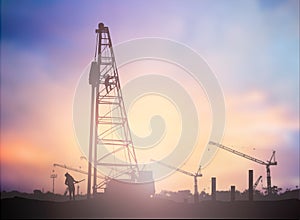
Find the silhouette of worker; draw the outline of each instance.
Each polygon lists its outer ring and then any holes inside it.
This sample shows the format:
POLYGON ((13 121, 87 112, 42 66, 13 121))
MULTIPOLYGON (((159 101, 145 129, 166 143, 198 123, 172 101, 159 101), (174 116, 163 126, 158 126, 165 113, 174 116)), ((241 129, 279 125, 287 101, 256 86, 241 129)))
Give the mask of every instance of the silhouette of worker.
POLYGON ((106 73, 104 83, 106 88, 106 92, 108 93, 110 93, 108 92, 112 90, 112 84, 114 84, 110 82, 110 78, 111 79, 115 78, 112 76, 110 76, 107 74, 106 73))
POLYGON ((65 181, 65 185, 69 186, 68 187, 70 199, 71 200, 73 196, 73 200, 75 200, 75 188, 74 183, 78 183, 78 181, 74 180, 74 178, 68 173, 66 173, 65 176, 66 177, 65 181))

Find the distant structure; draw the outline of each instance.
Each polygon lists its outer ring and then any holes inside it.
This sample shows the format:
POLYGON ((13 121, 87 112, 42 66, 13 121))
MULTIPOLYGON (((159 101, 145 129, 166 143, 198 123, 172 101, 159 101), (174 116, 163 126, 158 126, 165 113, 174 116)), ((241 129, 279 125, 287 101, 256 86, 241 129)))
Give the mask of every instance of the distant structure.
POLYGON ((56 177, 57 179, 57 174, 54 173, 56 171, 52 170, 52 171, 53 172, 50 176, 50 179, 51 177, 53 181, 52 184, 52 192, 54 195, 55 190, 54 192, 55 182, 56 177))
POLYGON ((253 184, 253 170, 249 170, 249 174, 248 178, 249 184, 248 190, 249 196, 249 201, 253 201, 253 187, 254 189, 253 184))
POLYGON ((212 190, 211 194, 212 200, 215 201, 216 199, 216 177, 212 177, 211 180, 211 192, 212 190))
POLYGON ((230 190, 231 192, 231 197, 230 201, 235 201, 235 187, 236 186, 232 185, 230 190))
POLYGON ((275 151, 273 151, 271 158, 266 162, 263 161, 250 156, 235 150, 225 146, 218 143, 216 143, 212 141, 210 141, 209 144, 211 144, 223 149, 240 156, 244 158, 248 159, 255 162, 266 166, 267 176, 267 189, 268 195, 270 195, 272 194, 271 177, 270 170, 270 166, 275 165, 277 165, 277 161, 275 159, 275 151))

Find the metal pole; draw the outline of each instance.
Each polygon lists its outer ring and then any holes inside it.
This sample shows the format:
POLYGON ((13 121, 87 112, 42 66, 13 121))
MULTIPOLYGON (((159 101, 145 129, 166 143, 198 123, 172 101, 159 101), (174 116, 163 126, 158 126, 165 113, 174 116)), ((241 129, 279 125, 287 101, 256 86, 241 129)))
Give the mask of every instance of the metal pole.
POLYGON ((267 174, 267 189, 268 195, 269 197, 272 193, 271 181, 271 177, 269 165, 266 166, 267 174))
POLYGON ((199 196, 197 182, 197 176, 194 176, 194 203, 197 204, 199 203, 199 196))
MULTIPOLYGON (((95 104, 94 123, 95 123, 94 128, 94 160, 93 185, 93 195, 95 196, 97 192, 97 152, 98 132, 98 125, 99 105, 98 107, 99 86, 100 70, 101 61, 102 57, 101 53, 102 39, 102 33, 104 26, 103 22, 98 24, 98 29, 96 29, 96 33, 98 33, 98 40, 97 45, 98 43, 98 50, 97 48, 98 53, 97 62, 97 72, 98 70, 97 76, 98 80, 97 80, 95 88, 96 88, 96 100, 95 104)), ((93 120, 91 117, 91 121, 93 120)))
POLYGON ((249 180, 249 190, 248 188, 249 194, 249 201, 253 201, 253 170, 249 170, 249 178, 248 176, 249 180))
POLYGON ((231 201, 235 201, 235 187, 233 184, 231 187, 231 201))
POLYGON ((91 112, 90 129, 90 134, 89 147, 89 151, 88 168, 88 173, 87 190, 87 198, 89 199, 91 195, 91 176, 92 166, 91 161, 92 163, 92 156, 93 138, 93 131, 94 125, 93 127, 94 119, 94 110, 95 92, 95 87, 96 86, 92 85, 91 104, 91 112))
POLYGON ((97 138, 98 128, 98 122, 97 124, 98 118, 98 110, 99 112, 98 104, 98 100, 99 86, 97 86, 96 89, 96 100, 95 112, 95 116, 94 121, 95 119, 94 138, 94 169, 93 176, 94 174, 93 185, 93 195, 95 196, 97 192, 97 159, 97 144, 98 136, 97 138))
MULTIPOLYGON (((54 195, 54 186, 55 178, 57 178, 57 174, 53 173, 52 175, 51 173, 50 179, 51 177, 53 181, 52 185, 53 185, 52 191, 54 195)), ((54 173, 54 170, 53 171, 54 173)))
POLYGON ((212 183, 212 188, 211 186, 212 190, 212 200, 215 201, 216 199, 216 177, 212 177, 211 179, 212 183))

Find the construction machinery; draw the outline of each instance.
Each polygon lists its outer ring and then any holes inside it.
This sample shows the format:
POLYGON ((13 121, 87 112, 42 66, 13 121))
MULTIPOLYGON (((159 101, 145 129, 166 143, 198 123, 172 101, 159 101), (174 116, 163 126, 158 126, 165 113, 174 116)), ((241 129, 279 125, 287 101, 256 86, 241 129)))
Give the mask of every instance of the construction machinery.
POLYGON ((117 186, 124 187, 124 183, 129 191, 134 194, 133 185, 139 188, 142 186, 148 187, 153 195, 154 183, 151 171, 141 171, 139 168, 134 146, 132 139, 127 117, 125 106, 123 99, 120 80, 110 35, 109 28, 100 22, 96 31, 96 47, 94 60, 91 62, 88 82, 91 87, 90 130, 89 140, 88 161, 87 198, 91 197, 91 187, 93 190, 93 195, 97 195, 97 190, 104 185, 97 182, 97 172, 100 171, 109 181, 106 182, 106 192, 120 192, 117 186), (93 185, 92 182, 92 175, 93 177, 93 185))
POLYGON ((156 162, 171 169, 173 169, 184 174, 189 176, 193 176, 194 180, 194 203, 197 204, 199 203, 199 197, 198 188, 197 179, 198 177, 202 177, 201 171, 201 167, 200 166, 196 173, 193 173, 183 170, 182 169, 171 166, 160 161, 151 160, 151 161, 156 162))
MULTIPOLYGON (((54 163, 53 165, 54 167, 58 167, 73 171, 75 171, 75 172, 83 174, 88 175, 88 172, 84 171, 83 170, 71 167, 64 164, 60 164, 54 163)), ((101 179, 102 183, 106 182, 107 180, 108 179, 100 175, 97 175, 97 178, 101 179)), ((66 195, 68 190, 68 188, 66 188, 64 195, 66 195)), ((78 183, 84 181, 82 180, 86 180, 84 179, 79 181, 78 182, 78 183)), ((79 188, 79 185, 78 186, 79 188)))
POLYGON ((271 179, 270 166, 277 165, 277 161, 275 159, 275 151, 273 151, 273 152, 270 159, 267 161, 266 162, 255 158, 240 152, 223 145, 212 141, 210 141, 209 144, 216 146, 220 148, 228 151, 235 154, 260 164, 266 166, 267 176, 267 191, 268 195, 271 195, 272 193, 271 179))
POLYGON ((253 187, 253 190, 255 190, 260 180, 261 180, 262 176, 259 176, 259 177, 256 181, 253 187))
MULTIPOLYGON (((129 183, 129 181, 125 179, 121 180, 116 180, 119 176, 123 175, 123 173, 119 173, 118 175, 112 177, 99 175, 97 173, 97 178, 101 181, 96 185, 97 189, 101 189, 105 192, 104 193, 119 197, 120 195, 124 197, 126 196, 128 197, 132 196, 132 194, 138 195, 143 197, 147 197, 155 194, 155 187, 153 178, 152 173, 152 171, 139 171, 138 183, 135 184, 129 183)), ((69 170, 86 175, 89 175, 86 171, 62 164, 53 163, 54 168, 55 167, 59 167, 64 169, 69 170)), ((79 181, 77 182, 80 182, 84 180, 86 179, 84 179, 79 181)), ((65 194, 67 193, 67 189, 66 188, 65 194)))
MULTIPOLYGON (((71 167, 64 164, 60 164, 54 163, 53 165, 54 167, 58 167, 73 171, 83 174, 88 175, 88 172, 84 171, 83 170, 71 167)), ((101 179, 105 179, 106 178, 100 175, 97 175, 97 178, 101 179)))

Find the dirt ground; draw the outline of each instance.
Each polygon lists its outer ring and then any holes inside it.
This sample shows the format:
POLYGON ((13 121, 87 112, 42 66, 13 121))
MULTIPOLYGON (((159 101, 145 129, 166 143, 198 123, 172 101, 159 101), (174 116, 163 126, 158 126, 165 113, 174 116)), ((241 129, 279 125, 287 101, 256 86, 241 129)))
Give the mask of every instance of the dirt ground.
POLYGON ((118 199, 100 198, 85 200, 59 202, 35 200, 17 197, 11 198, 1 199, 1 219, 20 218, 220 218, 224 219, 241 218, 253 219, 257 218, 264 219, 268 218, 273 219, 300 219, 300 200, 296 199, 275 201, 236 201, 232 202, 210 201, 201 201, 198 205, 192 204, 180 203, 159 199, 142 199, 132 198, 118 199))

